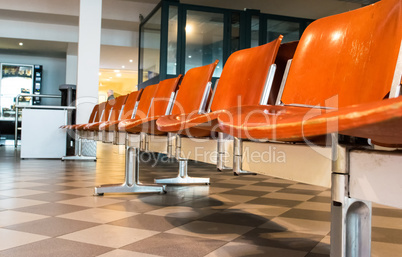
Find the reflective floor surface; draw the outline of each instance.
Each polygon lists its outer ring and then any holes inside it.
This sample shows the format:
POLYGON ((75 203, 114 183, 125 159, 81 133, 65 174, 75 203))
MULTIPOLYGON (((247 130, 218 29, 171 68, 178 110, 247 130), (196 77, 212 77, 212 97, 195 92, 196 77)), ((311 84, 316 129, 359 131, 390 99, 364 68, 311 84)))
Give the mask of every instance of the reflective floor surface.
MULTIPOLYGON (((141 256, 145 257, 158 256, 209 256, 230 257, 243 256, 320 257, 329 256, 330 210, 330 193, 329 189, 261 175, 234 177, 231 171, 217 172, 213 165, 189 162, 189 175, 211 178, 211 185, 181 186, 167 186, 167 194, 112 194, 101 196, 93 196, 93 187, 101 184, 122 182, 124 174, 124 149, 112 145, 98 144, 98 162, 63 162, 59 160, 19 160, 19 152, 10 146, 0 146, 0 256, 53 256, 97 256, 108 257, 141 256)), ((373 205, 372 256, 402 256, 402 211, 378 205, 373 205)), ((151 184, 154 178, 169 177, 176 175, 178 163, 154 157, 143 153, 141 167, 141 182, 151 184)))

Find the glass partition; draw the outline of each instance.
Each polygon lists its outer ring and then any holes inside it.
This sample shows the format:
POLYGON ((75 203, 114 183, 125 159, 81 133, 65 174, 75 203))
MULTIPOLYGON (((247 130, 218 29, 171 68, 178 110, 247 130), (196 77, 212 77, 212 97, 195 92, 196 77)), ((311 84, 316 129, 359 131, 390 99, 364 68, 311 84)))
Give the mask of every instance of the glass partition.
POLYGON ((267 20, 267 42, 269 42, 275 39, 280 35, 283 35, 284 37, 282 41, 283 43, 288 42, 295 41, 299 40, 300 36, 300 23, 296 22, 282 20, 268 19, 267 20))
POLYGON ((143 79, 140 82, 146 81, 153 78, 158 76, 160 71, 160 56, 161 28, 161 8, 159 8, 143 25, 141 28, 140 55, 140 80, 143 79))
POLYGON ((223 51, 224 27, 224 13, 215 13, 199 11, 188 10, 186 18, 185 35, 186 42, 185 51, 185 71, 187 72, 189 69, 212 63, 217 59, 221 62, 215 70, 213 77, 219 77, 222 71, 223 51))
POLYGON ((231 30, 230 49, 230 54, 236 51, 240 50, 240 13, 238 12, 233 12, 231 18, 231 30))
POLYGON ((169 14, 168 29, 167 62, 167 74, 172 75, 176 75, 177 73, 177 48, 178 26, 178 6, 169 6, 169 14))
POLYGON ((220 77, 224 63, 232 52, 249 47, 254 47, 273 40, 281 34, 285 36, 282 42, 286 42, 298 40, 307 24, 313 20, 269 14, 262 14, 259 10, 247 9, 243 11, 193 5, 183 4, 178 1, 161 1, 157 6, 140 24, 139 61, 138 88, 143 88, 167 78, 171 78, 180 74, 185 74, 189 69, 212 63, 218 58, 219 63, 213 75, 214 80, 220 77))
POLYGON ((259 46, 259 36, 260 24, 260 20, 259 16, 255 15, 253 15, 251 19, 251 47, 259 46))

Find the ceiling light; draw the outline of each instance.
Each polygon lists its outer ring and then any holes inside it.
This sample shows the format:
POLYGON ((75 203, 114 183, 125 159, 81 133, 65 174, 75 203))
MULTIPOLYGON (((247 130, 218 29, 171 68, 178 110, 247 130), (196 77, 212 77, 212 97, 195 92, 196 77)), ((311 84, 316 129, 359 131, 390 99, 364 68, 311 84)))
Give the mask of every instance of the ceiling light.
POLYGON ((121 77, 122 75, 123 74, 119 73, 115 75, 118 77, 121 77))
POLYGON ((22 46, 23 46, 23 42, 19 42, 19 45, 22 46))
POLYGON ((109 77, 109 79, 112 79, 114 77, 109 77))
POLYGON ((100 71, 98 75, 101 76, 102 74, 100 71))
POLYGON ((131 59, 128 61, 131 63, 134 61, 131 59))
POLYGON ((114 70, 115 73, 119 73, 121 71, 119 70, 114 70))
POLYGON ((188 58, 192 58, 191 54, 190 56, 189 54, 188 58))

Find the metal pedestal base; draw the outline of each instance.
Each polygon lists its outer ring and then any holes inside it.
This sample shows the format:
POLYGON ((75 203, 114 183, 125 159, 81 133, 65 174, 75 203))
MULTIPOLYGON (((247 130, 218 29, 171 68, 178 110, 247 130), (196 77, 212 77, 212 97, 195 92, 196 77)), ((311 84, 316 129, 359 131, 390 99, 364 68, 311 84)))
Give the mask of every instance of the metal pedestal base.
POLYGON ((102 195, 105 193, 166 193, 165 185, 145 185, 140 183, 139 178, 139 148, 127 146, 126 149, 126 153, 125 182, 122 184, 112 184, 102 185, 95 188, 94 195, 102 195))
POLYGON ((371 202, 361 201, 351 198, 347 198, 343 204, 333 202, 331 209, 331 247, 330 256, 337 257, 367 257, 371 256, 371 223, 372 211, 371 202))
POLYGON ((172 178, 158 179, 154 179, 155 183, 162 184, 210 184, 210 178, 190 177, 188 176, 187 167, 188 161, 183 159, 179 160, 179 172, 177 177, 172 178))
POLYGON ((95 187, 94 191, 94 195, 102 195, 105 193, 159 193, 163 194, 166 193, 166 189, 165 185, 154 185, 134 184, 130 185, 125 182, 126 183, 120 184, 108 184, 95 187))

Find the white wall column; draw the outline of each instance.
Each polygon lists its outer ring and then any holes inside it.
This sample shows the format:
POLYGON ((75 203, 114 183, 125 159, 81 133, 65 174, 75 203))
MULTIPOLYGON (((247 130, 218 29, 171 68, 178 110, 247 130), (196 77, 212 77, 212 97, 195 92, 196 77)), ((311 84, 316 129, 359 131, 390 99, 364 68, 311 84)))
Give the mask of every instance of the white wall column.
POLYGON ((66 56, 66 84, 72 84, 76 85, 77 83, 77 74, 78 68, 77 70, 78 58, 78 45, 75 43, 68 43, 67 51, 66 56))
POLYGON ((102 0, 80 0, 79 29, 78 52, 77 92, 77 110, 76 123, 79 124, 88 122, 88 119, 93 107, 98 101, 99 66, 100 58, 101 21, 102 15, 102 0))

